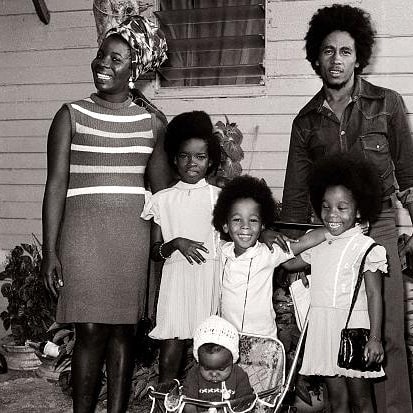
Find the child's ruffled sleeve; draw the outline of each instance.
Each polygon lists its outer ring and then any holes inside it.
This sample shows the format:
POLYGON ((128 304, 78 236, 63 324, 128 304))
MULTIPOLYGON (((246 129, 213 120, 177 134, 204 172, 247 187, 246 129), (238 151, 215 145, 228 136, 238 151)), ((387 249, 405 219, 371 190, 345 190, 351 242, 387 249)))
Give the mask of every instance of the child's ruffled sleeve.
POLYGON ((384 273, 388 273, 388 267, 386 255, 386 250, 383 246, 379 245, 372 249, 366 258, 365 266, 364 267, 364 271, 369 271, 373 272, 380 271, 384 273))
POLYGON ((159 208, 159 198, 156 194, 152 194, 148 191, 146 191, 145 194, 145 202, 142 213, 141 214, 141 218, 145 220, 149 220, 153 218, 155 223, 161 226, 159 208))

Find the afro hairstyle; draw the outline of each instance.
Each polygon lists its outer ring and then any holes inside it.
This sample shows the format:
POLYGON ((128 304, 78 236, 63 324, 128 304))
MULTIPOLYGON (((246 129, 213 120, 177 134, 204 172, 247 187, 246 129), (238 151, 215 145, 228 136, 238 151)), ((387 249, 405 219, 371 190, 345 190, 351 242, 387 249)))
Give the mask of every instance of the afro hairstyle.
POLYGON ((217 170, 221 160, 221 150, 219 140, 215 134, 211 120, 208 114, 203 111, 193 111, 191 112, 185 112, 178 115, 171 120, 167 126, 165 135, 164 148, 167 154, 169 164, 176 170, 175 160, 183 143, 194 138, 202 139, 207 143, 209 160, 211 164, 207 170, 207 175, 217 170))
POLYGON ((269 227, 276 219, 276 204, 271 191, 263 179, 259 179, 248 175, 242 175, 234 178, 226 184, 220 193, 213 211, 213 219, 212 223, 216 230, 220 232, 221 238, 227 241, 231 241, 229 235, 223 231, 223 226, 227 223, 229 214, 232 207, 235 202, 241 199, 253 199, 259 205, 262 222, 265 227, 269 227))
POLYGON ((341 31, 348 32, 355 42, 356 55, 359 66, 354 69, 356 75, 361 74, 364 68, 368 65, 372 52, 375 32, 372 26, 369 14, 362 9, 348 5, 343 5, 335 4, 330 7, 320 8, 311 18, 308 31, 305 37, 306 58, 310 63, 315 72, 320 76, 320 68, 316 63, 319 57, 320 50, 322 43, 326 36, 335 31, 341 31))
POLYGON ((342 186, 348 189, 352 194, 359 212, 361 221, 365 221, 374 222, 381 210, 381 185, 378 173, 375 167, 364 159, 351 157, 347 154, 337 154, 325 158, 315 164, 309 180, 309 186, 310 198, 314 211, 319 218, 321 218, 321 209, 324 196, 327 189, 336 186, 342 186))

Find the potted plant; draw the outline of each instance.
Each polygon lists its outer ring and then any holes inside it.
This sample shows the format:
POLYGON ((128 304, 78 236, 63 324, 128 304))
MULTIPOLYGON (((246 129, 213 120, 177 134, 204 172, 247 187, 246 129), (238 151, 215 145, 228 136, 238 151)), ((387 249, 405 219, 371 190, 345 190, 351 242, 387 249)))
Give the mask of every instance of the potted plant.
POLYGON ((48 330, 50 337, 50 341, 39 343, 28 343, 35 349, 35 353, 42 363, 37 372, 37 376, 45 378, 49 381, 56 382, 58 381, 61 386, 64 393, 70 395, 66 390, 70 383, 71 362, 75 340, 75 333, 73 324, 61 324, 54 322, 48 330))
POLYGON ((237 126, 237 124, 229 122, 228 118, 225 114, 226 123, 219 121, 215 124, 215 133, 219 139, 221 150, 221 161, 217 173, 218 180, 222 180, 222 185, 228 180, 240 175, 242 171, 241 161, 244 157, 244 153, 241 144, 244 136, 237 126))
POLYGON ((41 256, 40 245, 32 244, 22 244, 14 248, 7 257, 5 270, 0 273, 0 280, 5 280, 1 288, 1 294, 8 299, 7 309, 0 314, 5 330, 11 329, 11 336, 8 343, 3 344, 9 368, 16 369, 32 369, 37 367, 39 361, 30 347, 25 344, 27 340, 38 342, 46 341, 48 334, 48 329, 54 321, 55 303, 45 288, 40 275, 41 256), (17 360, 13 359, 13 355, 17 355, 17 360))

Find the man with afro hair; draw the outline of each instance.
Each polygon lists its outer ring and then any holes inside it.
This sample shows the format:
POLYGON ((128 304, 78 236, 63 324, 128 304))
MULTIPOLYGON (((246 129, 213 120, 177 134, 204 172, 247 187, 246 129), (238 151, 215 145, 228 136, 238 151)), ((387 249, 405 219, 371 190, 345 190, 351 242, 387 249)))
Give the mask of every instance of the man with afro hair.
MULTIPOLYGON (((400 95, 394 91, 373 85, 359 76, 370 60, 374 40, 374 32, 369 15, 362 9, 348 5, 334 5, 318 9, 311 19, 305 39, 306 57, 323 82, 322 88, 299 113, 293 121, 283 196, 282 220, 307 223, 311 215, 308 192, 308 181, 314 161, 336 153, 347 153, 355 159, 361 157, 371 162, 380 178, 382 195, 381 212, 375 222, 371 222, 369 235, 386 248, 389 259, 389 277, 384 278, 384 326, 382 339, 384 345, 386 378, 374 385, 378 413, 411 413, 412 409, 404 334, 403 282, 397 246, 397 235, 392 198, 397 186, 400 191, 396 194, 413 219, 413 145, 403 101, 400 95)), ((411 237, 401 254, 413 253, 413 241, 411 237)))

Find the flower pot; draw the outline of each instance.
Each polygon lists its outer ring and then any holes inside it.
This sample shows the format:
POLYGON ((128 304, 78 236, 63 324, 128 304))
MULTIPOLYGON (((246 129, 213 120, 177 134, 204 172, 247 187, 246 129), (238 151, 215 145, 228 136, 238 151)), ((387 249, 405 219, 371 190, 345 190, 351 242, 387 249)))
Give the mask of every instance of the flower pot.
POLYGON ((38 352, 35 353, 40 361, 40 365, 36 372, 36 376, 43 378, 51 382, 58 382, 61 371, 55 369, 55 365, 56 359, 42 355, 38 352))
POLYGON ((8 368, 12 370, 35 370, 39 367, 41 363, 34 351, 35 350, 28 346, 20 346, 12 344, 3 344, 2 346, 5 358, 6 358, 8 368))

